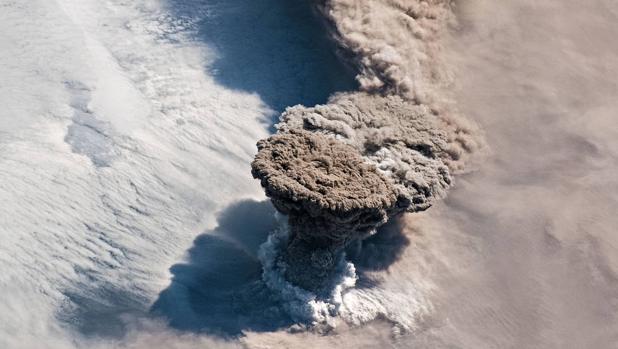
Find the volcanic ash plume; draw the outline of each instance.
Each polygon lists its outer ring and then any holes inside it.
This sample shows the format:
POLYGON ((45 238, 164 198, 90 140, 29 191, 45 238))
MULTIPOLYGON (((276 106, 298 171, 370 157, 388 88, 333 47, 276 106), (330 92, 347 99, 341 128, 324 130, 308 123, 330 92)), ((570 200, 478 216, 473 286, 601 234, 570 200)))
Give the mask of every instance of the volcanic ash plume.
POLYGON ((258 143, 259 152, 253 164, 253 175, 259 179, 277 209, 289 217, 290 239, 283 257, 287 264, 286 278, 294 284, 310 290, 320 289, 331 274, 346 243, 370 232, 378 225, 385 223, 396 202, 395 190, 389 180, 377 171, 375 167, 364 162, 362 157, 352 147, 320 134, 294 130, 287 133, 278 134, 258 143))
POLYGON ((449 1, 391 0, 334 0, 319 2, 318 8, 330 24, 333 36, 343 50, 343 57, 351 56, 359 72, 357 77, 362 91, 333 95, 327 104, 311 107, 297 106, 289 108, 282 114, 277 134, 258 143, 258 153, 252 165, 252 175, 258 178, 277 209, 288 217, 290 234, 286 245, 280 253, 286 279, 296 286, 318 293, 327 285, 343 255, 345 245, 371 234, 391 217, 400 213, 427 210, 436 199, 444 197, 452 182, 451 174, 461 170, 469 154, 480 147, 474 127, 463 119, 440 93, 448 82, 438 55, 439 51, 438 38, 450 18, 449 1))

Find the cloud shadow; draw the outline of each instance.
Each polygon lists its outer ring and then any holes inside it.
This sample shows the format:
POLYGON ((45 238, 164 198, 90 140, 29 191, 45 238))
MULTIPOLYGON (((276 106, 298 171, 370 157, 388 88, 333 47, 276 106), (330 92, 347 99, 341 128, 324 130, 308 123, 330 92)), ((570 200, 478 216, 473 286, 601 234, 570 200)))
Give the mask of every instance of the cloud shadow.
POLYGON ((167 0, 168 7, 178 18, 188 18, 197 23, 195 39, 203 42, 217 52, 217 59, 205 67, 218 83, 229 88, 258 94, 266 104, 278 114, 287 107, 299 104, 311 106, 326 102, 329 96, 335 92, 356 89, 355 72, 344 64, 336 55, 336 45, 328 37, 325 27, 319 18, 313 14, 310 2, 303 0, 167 0))
POLYGON ((161 293, 151 310, 152 314, 165 318, 170 326, 178 330, 209 334, 224 337, 233 337, 241 335, 244 330, 261 331, 271 331, 291 325, 292 321, 279 307, 277 301, 261 280, 262 267, 257 258, 258 246, 265 241, 269 232, 275 228, 274 209, 269 201, 259 202, 248 200, 231 205, 219 215, 218 225, 215 229, 197 237, 189 250, 186 262, 173 265, 170 270, 173 276, 170 286, 161 293))
POLYGON ((399 260, 410 243, 409 238, 403 233, 401 216, 390 219, 388 223, 378 229, 376 234, 349 247, 346 252, 349 260, 355 265, 357 273, 358 279, 356 287, 367 288, 376 286, 376 280, 368 275, 368 273, 378 271, 385 271, 394 263, 399 260))

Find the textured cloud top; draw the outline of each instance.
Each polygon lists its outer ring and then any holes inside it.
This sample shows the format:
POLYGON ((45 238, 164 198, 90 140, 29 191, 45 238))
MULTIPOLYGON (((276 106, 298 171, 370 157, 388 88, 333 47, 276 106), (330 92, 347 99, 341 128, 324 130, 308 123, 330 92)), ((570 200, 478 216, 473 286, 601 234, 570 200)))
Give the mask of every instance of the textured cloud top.
POLYGON ((387 177, 396 189, 398 199, 396 207, 393 207, 393 212, 409 211, 413 212, 427 209, 435 198, 442 198, 451 183, 451 177, 446 163, 456 155, 448 141, 447 133, 439 125, 436 118, 426 106, 412 104, 397 96, 376 96, 365 93, 339 94, 326 105, 320 105, 310 108, 299 106, 289 108, 281 117, 282 122, 278 126, 280 132, 302 129, 325 135, 348 144, 369 163, 375 164, 383 175, 387 177))
POLYGON ((316 133, 294 130, 289 133, 277 134, 258 143, 259 152, 253 163, 253 175, 260 179, 266 193, 281 212, 291 215, 307 215, 311 220, 322 219, 331 221, 333 225, 329 230, 324 226, 308 233, 317 236, 338 231, 346 232, 367 230, 387 220, 387 210, 393 206, 396 200, 395 191, 389 180, 379 173, 374 166, 364 162, 362 157, 350 146, 316 133))

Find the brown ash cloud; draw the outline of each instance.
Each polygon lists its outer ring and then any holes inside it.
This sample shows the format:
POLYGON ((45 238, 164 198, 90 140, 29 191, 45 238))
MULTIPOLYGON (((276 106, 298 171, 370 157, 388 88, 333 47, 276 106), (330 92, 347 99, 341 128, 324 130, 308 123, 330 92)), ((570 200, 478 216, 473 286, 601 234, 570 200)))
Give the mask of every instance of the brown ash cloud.
POLYGON ((320 134, 303 131, 291 130, 290 132, 277 134, 258 143, 259 152, 253 163, 253 175, 259 179, 277 209, 288 216, 290 229, 289 243, 283 257, 288 266, 285 278, 306 289, 320 288, 330 275, 338 261, 337 256, 348 242, 368 234, 377 226, 386 222, 397 200, 394 187, 373 165, 369 164, 350 146, 320 134))
POLYGON ((327 136, 349 145, 369 163, 374 164, 384 176, 388 178, 395 188, 398 200, 391 210, 394 214, 405 211, 415 212, 427 209, 435 199, 443 197, 452 181, 448 165, 449 161, 456 161, 458 154, 448 141, 447 133, 439 125, 436 118, 426 106, 412 104, 398 96, 382 96, 363 93, 335 95, 327 105, 320 105, 309 108, 297 106, 288 109, 282 116, 278 128, 280 132, 302 129, 327 136))
POLYGON ((290 238, 280 258, 286 265, 285 277, 294 284, 308 290, 318 291, 326 284, 347 245, 352 241, 367 237, 391 217, 406 212, 416 212, 428 209, 435 201, 444 197, 453 182, 453 174, 463 171, 471 155, 483 147, 478 129, 458 113, 445 92, 452 79, 440 57, 440 38, 453 20, 450 1, 392 0, 324 0, 315 2, 317 12, 322 15, 341 51, 341 57, 348 59, 357 68, 360 91, 342 93, 332 96, 327 104, 312 107, 298 106, 290 107, 281 116, 277 134, 258 143, 258 153, 252 165, 252 175, 258 178, 277 209, 288 217, 290 238))

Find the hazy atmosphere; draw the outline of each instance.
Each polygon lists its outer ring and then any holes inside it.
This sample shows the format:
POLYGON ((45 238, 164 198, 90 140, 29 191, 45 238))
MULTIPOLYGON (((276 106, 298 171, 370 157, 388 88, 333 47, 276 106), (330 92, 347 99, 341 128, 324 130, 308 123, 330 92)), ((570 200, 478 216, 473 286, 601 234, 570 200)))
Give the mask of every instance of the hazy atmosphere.
POLYGON ((448 0, 0 0, 0 256, 0 347, 10 349, 151 348, 618 348, 618 42, 618 1, 448 0))

